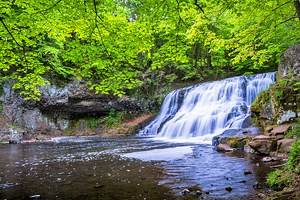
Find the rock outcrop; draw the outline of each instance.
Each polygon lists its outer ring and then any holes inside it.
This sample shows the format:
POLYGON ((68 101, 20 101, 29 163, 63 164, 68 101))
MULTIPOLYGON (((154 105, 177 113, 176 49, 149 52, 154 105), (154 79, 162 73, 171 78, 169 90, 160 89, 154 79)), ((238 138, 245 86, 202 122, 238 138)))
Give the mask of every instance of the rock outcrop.
POLYGON ((256 99, 251 108, 253 114, 253 118, 256 122, 258 126, 266 128, 268 126, 274 124, 282 124, 290 122, 294 120, 300 116, 300 92, 299 94, 300 87, 299 83, 300 79, 300 45, 296 45, 287 49, 285 53, 282 55, 280 64, 278 70, 277 82, 266 91, 262 92, 256 99))
POLYGON ((254 151, 256 153, 262 155, 269 155, 272 151, 276 151, 277 144, 276 142, 276 138, 275 138, 271 136, 260 135, 255 137, 254 137, 252 141, 248 144, 254 151))
POLYGON ((280 139, 282 140, 278 140, 277 143, 277 152, 280 153, 285 153, 285 154, 289 153, 290 149, 292 145, 296 140, 297 139, 280 139))
POLYGON ((42 93, 41 101, 37 102, 26 102, 12 89, 10 83, 5 83, 2 97, 3 105, 3 114, 9 119, 10 123, 22 128, 26 129, 27 132, 38 132, 61 131, 65 130, 71 127, 73 120, 88 116, 105 116, 112 110, 130 113, 140 113, 144 112, 148 109, 147 105, 135 99, 126 97, 119 98, 111 95, 97 95, 90 91, 83 82, 75 81, 60 87, 51 85, 48 85, 40 89, 42 93))
POLYGON ((278 74, 280 78, 282 78, 286 77, 290 74, 292 74, 297 77, 300 78, 300 45, 296 45, 287 49, 285 53, 282 55, 280 64, 278 70, 278 74))

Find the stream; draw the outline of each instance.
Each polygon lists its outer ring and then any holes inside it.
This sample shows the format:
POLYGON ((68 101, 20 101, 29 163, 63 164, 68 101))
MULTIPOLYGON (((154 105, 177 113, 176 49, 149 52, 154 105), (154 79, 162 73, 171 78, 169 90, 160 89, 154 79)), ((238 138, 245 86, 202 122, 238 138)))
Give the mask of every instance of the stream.
MULTIPOLYGON (((253 185, 262 182, 269 167, 257 160, 241 153, 227 154, 217 153, 211 145, 204 144, 182 143, 171 143, 140 137, 118 138, 118 139, 95 137, 63 137, 54 138, 51 142, 32 144, 0 145, 0 199, 112 199, 183 199, 182 191, 186 188, 192 187, 201 188, 207 199, 246 199, 251 197, 255 192, 253 185), (233 188, 230 193, 224 189, 229 186, 233 188), (250 173, 245 175, 245 171, 250 173)), ((199 199, 195 196, 188 199, 199 199)))

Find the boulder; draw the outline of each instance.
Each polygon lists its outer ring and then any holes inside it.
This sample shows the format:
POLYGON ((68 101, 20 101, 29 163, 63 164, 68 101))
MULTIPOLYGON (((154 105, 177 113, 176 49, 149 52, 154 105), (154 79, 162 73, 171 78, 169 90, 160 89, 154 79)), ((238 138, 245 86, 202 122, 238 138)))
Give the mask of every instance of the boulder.
POLYGON ((274 128, 273 129, 271 132, 271 134, 275 136, 278 135, 284 134, 288 131, 291 126, 290 124, 285 124, 278 126, 274 128))
POLYGON ((261 160, 266 163, 267 162, 272 162, 280 160, 280 158, 276 157, 272 157, 269 156, 265 157, 261 160))
POLYGON ((286 52, 282 55, 280 64, 278 68, 278 73, 280 78, 282 78, 286 77, 290 74, 292 74, 297 77, 300 78, 300 45, 296 45, 287 49, 286 52))
POLYGON ((276 138, 272 136, 261 135, 257 135, 259 136, 255 136, 253 139, 253 141, 260 141, 269 140, 273 140, 276 138))
POLYGON ((265 132, 269 133, 270 132, 274 129, 275 126, 273 125, 269 125, 265 127, 265 132))
POLYGON ((254 151, 256 153, 262 155, 269 155, 270 153, 271 152, 276 150, 276 138, 272 137, 273 136, 260 135, 255 137, 254 137, 252 141, 248 144, 254 151))
POLYGON ((296 140, 297 139, 280 139, 282 140, 278 140, 277 143, 277 152, 280 153, 289 153, 291 146, 296 140))
POLYGON ((252 127, 248 128, 242 129, 228 129, 226 130, 221 134, 217 136, 213 137, 212 143, 215 147, 216 146, 219 144, 226 144, 230 146, 232 148, 243 149, 244 147, 253 136, 260 132, 260 130, 256 128, 252 127))
MULTIPOLYGON (((286 110, 285 112, 284 110, 280 117, 280 119, 278 119, 277 124, 282 124, 288 122, 290 122, 296 118, 298 117, 296 116, 300 116, 300 112, 298 112, 298 113, 291 110, 286 110)), ((297 102, 295 100, 294 102, 295 106, 297 106, 297 102)))

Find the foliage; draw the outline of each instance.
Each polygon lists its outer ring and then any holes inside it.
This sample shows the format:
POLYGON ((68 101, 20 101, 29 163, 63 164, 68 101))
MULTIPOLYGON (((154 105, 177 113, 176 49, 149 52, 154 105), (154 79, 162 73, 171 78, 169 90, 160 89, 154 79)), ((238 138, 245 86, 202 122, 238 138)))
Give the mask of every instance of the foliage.
POLYGON ((295 9, 293 1, 279 0, 254 1, 222 0, 213 1, 203 0, 196 1, 188 0, 177 1, 171 0, 102 0, 90 0, 80 1, 74 0, 40 1, 28 0, 1 0, 0 5, 0 71, 1 75, 0 82, 8 80, 14 80, 14 88, 27 100, 38 100, 41 94, 39 88, 56 80, 70 81, 75 79, 87 82, 89 88, 97 93, 106 94, 111 94, 120 96, 136 88, 153 90, 176 81, 200 81, 206 79, 213 79, 234 74, 252 74, 257 72, 273 70, 278 63, 279 55, 287 47, 300 42, 300 21, 295 14, 295 9))
POLYGON ((282 170, 276 170, 271 172, 270 172, 267 177, 267 184, 273 189, 278 191, 283 189, 285 187, 292 183, 292 178, 288 171, 282 170))
POLYGON ((267 184, 273 189, 276 190, 282 190, 283 188, 292 186, 294 184, 298 184, 294 182, 296 182, 297 178, 296 178, 300 173, 300 140, 298 139, 292 146, 289 155, 287 165, 282 169, 278 169, 268 174, 267 180, 267 184))
POLYGON ((89 118, 85 118, 86 123, 88 128, 93 129, 95 129, 99 127, 101 122, 99 118, 97 117, 87 117, 89 118))
POLYGON ((298 119, 292 126, 292 128, 287 132, 285 136, 288 138, 290 138, 297 137, 295 138, 300 139, 300 119, 298 119))
POLYGON ((300 174, 300 140, 298 139, 292 146, 289 154, 288 163, 288 169, 293 172, 299 174, 300 174))
POLYGON ((260 112, 262 107, 263 107, 270 102, 271 98, 270 93, 269 95, 271 88, 269 88, 269 89, 260 93, 255 99, 251 106, 251 111, 254 112, 260 112))
POLYGON ((116 110, 112 109, 107 116, 102 119, 101 122, 106 128, 112 128, 119 125, 121 123, 125 116, 125 114, 121 112, 117 112, 116 110))

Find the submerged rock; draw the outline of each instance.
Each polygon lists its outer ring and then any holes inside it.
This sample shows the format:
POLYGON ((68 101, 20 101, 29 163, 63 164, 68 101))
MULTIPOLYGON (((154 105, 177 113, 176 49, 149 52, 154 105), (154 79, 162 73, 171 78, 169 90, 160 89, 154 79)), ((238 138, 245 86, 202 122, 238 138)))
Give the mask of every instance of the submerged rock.
POLYGON ((244 171, 244 175, 249 175, 253 173, 250 171, 244 171))
POLYGON ((228 186, 230 187, 226 187, 225 190, 229 192, 231 192, 233 190, 232 187, 228 186))

